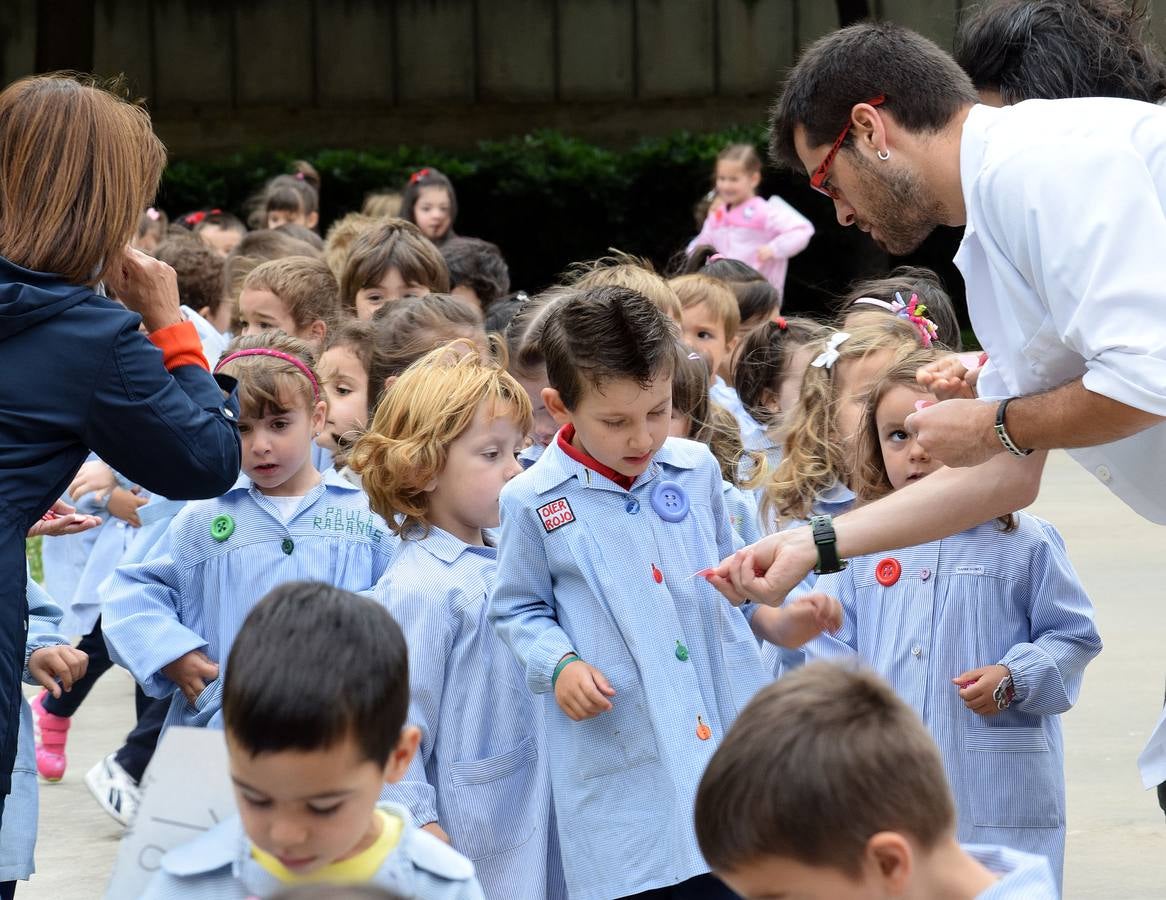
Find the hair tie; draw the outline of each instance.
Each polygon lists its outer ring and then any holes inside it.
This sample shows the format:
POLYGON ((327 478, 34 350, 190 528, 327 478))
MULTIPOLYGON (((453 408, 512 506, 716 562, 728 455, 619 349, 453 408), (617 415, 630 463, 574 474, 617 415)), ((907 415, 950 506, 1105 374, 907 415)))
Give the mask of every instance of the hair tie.
POLYGON ((728 259, 729 258, 718 252, 710 256, 706 261, 706 265, 710 264, 717 261, 728 259))
POLYGON ((296 366, 310 382, 313 392, 313 401, 318 402, 320 398, 318 382, 311 370, 303 361, 292 355, 281 351, 265 348, 253 348, 235 351, 220 360, 214 370, 216 374, 228 363, 239 358, 249 356, 266 356, 276 358, 296 366))
POLYGON ((185 218, 188 227, 193 227, 198 225, 206 218, 206 211, 199 210, 188 214, 185 218))
POLYGON ((157 221, 161 218, 161 213, 157 209, 153 207, 149 207, 146 211, 146 216, 152 221, 157 221))
POLYGON ((222 210, 217 208, 209 210, 209 215, 222 215, 222 210))
POLYGON ((917 294, 913 293, 910 302, 904 302, 900 292, 896 292, 894 301, 890 302, 870 297, 861 297, 853 301, 851 305, 872 305, 886 310, 898 317, 905 319, 916 328, 923 347, 929 348, 938 333, 938 327, 930 318, 926 317, 927 307, 919 301, 917 294))
POLYGON ((410 184, 415 184, 421 179, 427 177, 430 173, 430 169, 427 167, 414 172, 410 177, 410 184))
POLYGON ((295 178, 300 181, 305 181, 305 176, 303 172, 296 172, 294 175, 295 178))
POLYGON ((788 323, 785 317, 779 316, 773 323, 780 331, 784 331, 788 330, 788 323))
POLYGON ((834 364, 841 357, 838 348, 842 343, 849 339, 851 335, 845 332, 837 332, 832 335, 827 343, 826 349, 813 360, 810 365, 817 368, 823 368, 830 370, 834 364))

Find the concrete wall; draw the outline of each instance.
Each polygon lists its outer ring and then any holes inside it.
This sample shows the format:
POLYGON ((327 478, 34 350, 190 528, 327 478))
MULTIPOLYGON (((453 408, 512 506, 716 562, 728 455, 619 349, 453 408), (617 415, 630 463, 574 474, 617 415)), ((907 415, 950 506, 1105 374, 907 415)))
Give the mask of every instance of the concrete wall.
MULTIPOLYGON (((36 70, 39 28, 73 35, 76 16, 92 15, 92 48, 69 65, 103 74, 125 73, 137 95, 147 97, 159 131, 177 153, 213 151, 258 144, 301 147, 417 143, 459 145, 548 125, 615 144, 680 128, 706 129, 761 119, 783 71, 807 42, 838 26, 834 0, 318 0, 94 0, 64 12, 65 0, 39 7, 35 0, 4 0, 0 7, 0 74, 5 82, 36 70)), ((965 0, 871 0, 870 7, 880 17, 903 21, 949 47, 965 0)))

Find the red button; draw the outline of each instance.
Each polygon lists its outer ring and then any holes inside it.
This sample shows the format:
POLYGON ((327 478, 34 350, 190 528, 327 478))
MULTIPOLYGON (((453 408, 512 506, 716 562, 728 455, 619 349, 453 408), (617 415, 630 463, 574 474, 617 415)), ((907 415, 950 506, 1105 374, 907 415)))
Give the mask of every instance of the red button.
POLYGON ((652 564, 652 574, 654 579, 657 584, 661 584, 664 579, 663 573, 659 570, 655 564, 652 564))
POLYGON ((895 558, 885 558, 877 564, 875 572, 876 578, 881 585, 888 587, 893 585, 899 580, 901 573, 901 565, 895 558))

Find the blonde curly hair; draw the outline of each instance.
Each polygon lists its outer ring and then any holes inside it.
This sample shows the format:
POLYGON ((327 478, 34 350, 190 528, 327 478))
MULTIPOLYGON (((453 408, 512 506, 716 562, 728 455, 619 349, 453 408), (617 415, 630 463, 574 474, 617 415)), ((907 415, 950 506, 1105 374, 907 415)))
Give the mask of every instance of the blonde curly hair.
POLYGON ((480 407, 486 403, 492 417, 510 417, 525 434, 532 426, 532 407, 526 392, 499 362, 484 356, 472 341, 456 340, 436 348, 409 367, 383 396, 369 430, 354 444, 348 465, 360 475, 372 509, 384 518, 395 533, 404 536, 420 527, 423 534, 429 531, 427 486, 445 469, 449 446, 470 427, 480 407))

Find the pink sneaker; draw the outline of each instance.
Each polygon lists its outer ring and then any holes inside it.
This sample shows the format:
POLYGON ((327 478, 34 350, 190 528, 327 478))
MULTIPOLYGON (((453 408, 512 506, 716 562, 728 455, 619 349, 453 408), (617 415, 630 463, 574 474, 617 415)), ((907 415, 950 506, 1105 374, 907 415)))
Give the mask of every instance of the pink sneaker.
POLYGON ((47 691, 42 691, 30 705, 33 712, 37 770, 41 777, 50 782, 59 782, 63 777, 67 764, 65 749, 68 731, 71 724, 71 718, 53 715, 44 709, 43 702, 48 695, 47 691))

